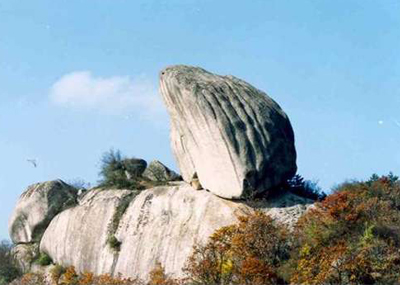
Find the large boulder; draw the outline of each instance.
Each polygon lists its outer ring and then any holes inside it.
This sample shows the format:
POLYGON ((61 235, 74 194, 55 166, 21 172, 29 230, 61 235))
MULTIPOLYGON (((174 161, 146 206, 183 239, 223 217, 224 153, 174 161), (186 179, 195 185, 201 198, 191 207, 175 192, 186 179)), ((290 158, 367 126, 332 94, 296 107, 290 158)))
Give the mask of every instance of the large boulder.
POLYGON ((168 67, 160 73, 160 89, 171 118, 171 145, 184 180, 190 182, 197 176, 202 187, 221 197, 232 199, 243 198, 268 190, 282 183, 294 175, 297 169, 293 129, 287 116, 277 103, 264 93, 244 81, 232 76, 222 76, 211 73, 201 68, 179 65, 168 67))
POLYGON ((150 163, 142 175, 144 177, 152 181, 157 182, 174 181, 181 180, 181 176, 175 172, 170 169, 158 160, 155 160, 151 162, 150 163))
MULTIPOLYGON (((163 186, 150 189, 138 193, 121 190, 90 190, 83 198, 79 205, 63 212, 55 217, 45 232, 40 245, 40 250, 48 254, 57 263, 64 266, 73 266, 80 272, 89 271, 98 275, 106 273, 114 275, 120 273, 126 277, 138 277, 147 281, 149 273, 154 267, 157 262, 161 262, 167 274, 173 277, 183 277, 182 269, 191 253, 194 243, 204 243, 213 232, 217 229, 237 222, 237 217, 250 212, 253 208, 245 204, 220 198, 207 191, 194 191, 186 182, 176 182, 176 186, 163 186), (110 243, 110 236, 118 243, 110 243)), ((257 207, 267 213, 274 209, 266 207, 262 202, 257 207)), ((304 199, 300 203, 306 204, 311 202, 304 199)), ((284 204, 279 203, 279 208, 284 204)), ((299 217, 291 217, 295 220, 299 217)))
POLYGON ((54 216, 68 207, 74 206, 77 202, 77 193, 76 189, 60 180, 45 182, 31 185, 19 198, 9 221, 9 233, 13 243, 17 244, 22 243, 30 243, 39 241, 44 231, 54 216))

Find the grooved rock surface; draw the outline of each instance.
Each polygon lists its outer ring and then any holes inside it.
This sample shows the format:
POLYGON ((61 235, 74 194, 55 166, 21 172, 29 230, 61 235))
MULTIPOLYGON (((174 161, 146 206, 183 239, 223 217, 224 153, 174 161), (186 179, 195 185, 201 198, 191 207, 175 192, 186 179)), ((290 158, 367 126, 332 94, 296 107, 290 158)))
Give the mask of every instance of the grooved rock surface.
POLYGON ((201 185, 218 196, 231 199, 242 198, 251 195, 255 192, 264 192, 292 177, 297 170, 293 131, 288 118, 278 104, 264 93, 244 81, 232 76, 220 76, 209 72, 201 68, 180 65, 168 67, 160 73, 160 89, 171 118, 171 145, 184 180, 190 182, 197 175, 201 185))
POLYGON ((60 180, 45 182, 31 185, 20 197, 9 220, 9 234, 14 244, 35 242, 39 241, 44 231, 54 216, 65 209, 76 204, 77 194, 76 189, 60 180))
MULTIPOLYGON (((156 262, 161 262, 167 274, 173 277, 183 277, 182 269, 191 253, 193 245, 197 242, 204 243, 216 229, 237 222, 237 217, 250 212, 252 208, 244 204, 220 198, 207 191, 194 191, 191 186, 184 182, 178 182, 173 186, 162 186, 142 191, 133 199, 120 217, 114 236, 121 242, 120 251, 113 250, 107 242, 110 226, 113 222, 118 206, 124 203, 131 192, 122 190, 90 190, 83 198, 79 205, 63 212, 55 217, 47 229, 41 241, 40 250, 50 255, 55 262, 64 266, 73 265, 80 272, 88 271, 98 274, 110 273, 116 275, 120 273, 126 277, 137 277, 147 280, 149 272, 154 268, 156 262)), ((257 207, 267 213, 273 209, 261 204, 257 207)), ((309 202, 304 200, 300 202, 305 204, 309 202)), ((300 216, 293 216, 292 219, 296 219, 300 216)), ((276 206, 282 206, 280 201, 276 206)))
POLYGON ((40 250, 52 257, 53 261, 60 265, 67 266, 73 265, 79 272, 89 271, 95 274, 110 273, 115 265, 115 261, 118 256, 114 250, 107 243, 109 232, 113 218, 121 201, 133 191, 125 190, 107 190, 95 189, 87 192, 76 207, 64 211, 54 218, 45 232, 40 243, 40 250))

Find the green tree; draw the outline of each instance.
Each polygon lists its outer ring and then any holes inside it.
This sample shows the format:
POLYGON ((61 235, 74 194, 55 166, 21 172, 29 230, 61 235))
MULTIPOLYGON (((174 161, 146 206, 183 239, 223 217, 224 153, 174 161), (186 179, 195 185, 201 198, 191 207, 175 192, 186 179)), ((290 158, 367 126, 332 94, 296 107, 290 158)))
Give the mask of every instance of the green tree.
POLYGON ((101 186, 114 187, 120 189, 143 189, 143 187, 140 183, 139 179, 141 174, 146 166, 146 162, 142 160, 133 159, 129 159, 122 156, 119 150, 110 149, 110 150, 104 153, 101 160, 100 177, 101 177, 100 184, 101 186), (143 162, 139 165, 134 163, 138 161, 143 162))
POLYGON ((11 254, 12 246, 11 242, 5 241, 4 240, 0 242, 0 285, 7 284, 8 284, 13 280, 19 276, 20 276, 20 272, 19 271, 15 265, 11 254))

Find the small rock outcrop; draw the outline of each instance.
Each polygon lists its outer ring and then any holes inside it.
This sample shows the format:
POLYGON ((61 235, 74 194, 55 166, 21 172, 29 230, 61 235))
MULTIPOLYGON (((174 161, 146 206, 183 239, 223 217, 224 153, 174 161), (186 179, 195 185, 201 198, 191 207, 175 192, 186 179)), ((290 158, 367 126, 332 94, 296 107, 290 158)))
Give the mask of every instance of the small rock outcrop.
POLYGON ((14 244, 29 243, 40 241, 40 239, 47 226, 56 215, 65 209, 74 205, 77 203, 77 193, 76 189, 60 180, 56 180, 42 183, 38 183, 28 187, 28 188, 19 198, 9 221, 9 234, 14 244))
POLYGON ((170 169, 159 161, 157 160, 153 160, 148 166, 142 175, 144 177, 150 180, 155 182, 176 181, 181 180, 181 176, 175 172, 170 169))
POLYGON ((202 187, 221 197, 232 199, 249 197, 255 193, 266 191, 282 183, 294 175, 296 171, 296 153, 294 143, 294 134, 289 120, 287 116, 277 103, 264 93, 244 81, 232 76, 222 76, 211 73, 201 68, 179 65, 169 67, 163 70, 160 75, 160 90, 171 118, 171 145, 179 166, 183 179, 189 183, 197 176, 202 187))
POLYGON ((142 159, 132 158, 127 158, 122 161, 126 177, 129 180, 135 180, 139 178, 143 173, 146 169, 147 163, 146 161, 142 159))
POLYGON ((17 245, 13 248, 11 253, 16 264, 19 269, 22 273, 28 273, 31 269, 32 264, 39 254, 39 245, 36 243, 32 243, 28 244, 19 244, 17 245))

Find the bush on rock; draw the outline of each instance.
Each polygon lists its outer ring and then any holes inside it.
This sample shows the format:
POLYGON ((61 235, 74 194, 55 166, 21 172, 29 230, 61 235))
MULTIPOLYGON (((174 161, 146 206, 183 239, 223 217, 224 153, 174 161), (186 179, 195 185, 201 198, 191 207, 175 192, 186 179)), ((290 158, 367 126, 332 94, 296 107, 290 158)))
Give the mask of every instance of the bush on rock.
POLYGON ((102 163, 101 167, 100 176, 102 177, 101 182, 101 186, 114 187, 120 189, 143 189, 143 187, 140 183, 140 178, 142 174, 145 170, 147 165, 146 161, 140 159, 128 158, 124 158, 119 150, 110 149, 109 151, 104 153, 100 163, 102 163))

